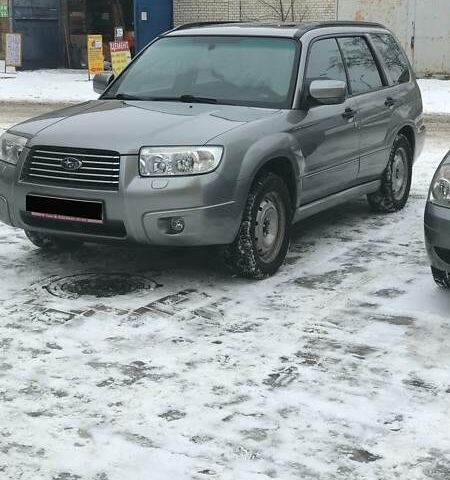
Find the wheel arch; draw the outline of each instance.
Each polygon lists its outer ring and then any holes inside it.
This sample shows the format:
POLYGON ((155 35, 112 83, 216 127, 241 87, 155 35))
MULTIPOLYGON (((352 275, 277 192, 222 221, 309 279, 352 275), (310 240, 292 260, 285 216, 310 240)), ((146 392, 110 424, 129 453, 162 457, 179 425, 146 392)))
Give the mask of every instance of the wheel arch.
POLYGON ((245 186, 242 192, 246 198, 256 179, 259 174, 264 171, 270 171, 280 176, 285 182, 288 188, 290 194, 293 207, 296 207, 300 197, 301 179, 305 169, 305 161, 303 150, 296 137, 292 132, 279 132, 261 137, 246 148, 245 153, 239 167, 238 180, 245 186))
POLYGON ((253 176, 252 185, 261 173, 271 172, 279 176, 285 183, 288 189, 290 195, 292 207, 296 207, 298 196, 298 185, 297 174, 291 160, 285 156, 276 156, 276 157, 269 159, 259 167, 253 176))
POLYGON ((399 129, 396 135, 396 137, 399 135, 404 135, 408 140, 411 146, 413 157, 415 156, 416 140, 414 128, 410 125, 405 125, 399 129))

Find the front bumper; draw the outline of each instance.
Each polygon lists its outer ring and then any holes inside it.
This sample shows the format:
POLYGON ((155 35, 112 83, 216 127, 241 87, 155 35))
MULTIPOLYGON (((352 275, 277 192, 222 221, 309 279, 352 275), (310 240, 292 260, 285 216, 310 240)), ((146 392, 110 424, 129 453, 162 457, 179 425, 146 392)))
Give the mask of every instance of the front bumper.
POLYGON ((433 267, 441 270, 450 272, 450 209, 435 205, 428 201, 426 206, 425 215, 425 242, 429 258, 433 267))
POLYGON ((139 176, 137 156, 122 156, 121 161, 121 170, 119 191, 93 190, 47 185, 21 181, 20 176, 24 159, 23 157, 16 167, 0 161, 0 221, 15 227, 49 234, 74 237, 93 242, 108 242, 113 241, 146 244, 176 246, 193 246, 227 244, 232 242, 237 234, 241 219, 243 205, 246 195, 246 186, 238 182, 232 183, 217 171, 209 174, 186 177, 170 178, 144 178, 139 176), (27 194, 103 202, 105 221, 103 226, 88 226, 71 222, 37 219, 26 213, 26 198, 27 194), (185 223, 183 232, 175 234, 168 230, 168 220, 172 217, 182 217, 185 223))

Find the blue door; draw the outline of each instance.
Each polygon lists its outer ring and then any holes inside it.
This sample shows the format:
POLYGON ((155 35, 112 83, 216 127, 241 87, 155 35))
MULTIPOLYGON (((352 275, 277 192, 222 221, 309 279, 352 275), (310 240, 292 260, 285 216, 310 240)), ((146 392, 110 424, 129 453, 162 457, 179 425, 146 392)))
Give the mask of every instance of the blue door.
POLYGON ((23 66, 25 69, 46 68, 56 68, 63 65, 63 43, 60 30, 59 19, 59 0, 40 0, 31 2, 28 0, 13 0, 12 5, 13 31, 19 33, 23 33, 23 66))
POLYGON ((146 46, 151 41, 162 33, 172 28, 173 22, 173 0, 134 0, 135 27, 136 43, 136 53, 146 46))

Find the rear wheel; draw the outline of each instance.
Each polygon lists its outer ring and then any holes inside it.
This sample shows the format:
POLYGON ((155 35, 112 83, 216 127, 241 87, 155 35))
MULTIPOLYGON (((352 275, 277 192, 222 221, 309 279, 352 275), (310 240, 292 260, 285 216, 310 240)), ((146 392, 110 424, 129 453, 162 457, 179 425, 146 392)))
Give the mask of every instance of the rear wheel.
POLYGON ((447 289, 450 289, 450 273, 445 271, 443 271, 434 267, 431 267, 432 273, 434 280, 439 287, 447 289))
POLYGON ((76 249, 81 247, 83 243, 82 241, 61 237, 43 234, 39 232, 30 231, 26 230, 25 233, 28 239, 36 246, 44 250, 53 251, 68 251, 76 249))
POLYGON ((390 213, 400 210, 405 206, 409 196, 411 186, 412 174, 413 151, 409 141, 404 135, 399 134, 395 140, 390 155, 388 164, 383 174, 382 181, 380 188, 377 192, 368 195, 368 201, 370 206, 374 211, 386 213, 390 213))
POLYGON ((225 265, 232 273, 249 278, 260 279, 275 273, 284 261, 289 245, 289 229, 292 216, 290 195, 284 182, 280 177, 269 172, 260 175, 255 181, 249 194, 239 232, 234 242, 222 249, 222 255, 225 265))

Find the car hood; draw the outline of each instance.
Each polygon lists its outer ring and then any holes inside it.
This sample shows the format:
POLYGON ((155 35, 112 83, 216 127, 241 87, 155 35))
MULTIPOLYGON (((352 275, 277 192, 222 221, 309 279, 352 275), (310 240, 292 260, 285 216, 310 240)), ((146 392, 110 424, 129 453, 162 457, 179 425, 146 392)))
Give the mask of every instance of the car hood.
POLYGON ((137 101, 97 100, 46 114, 27 121, 13 127, 10 131, 31 137, 29 146, 53 146, 112 150, 124 154, 137 154, 142 146, 203 145, 214 140, 219 135, 248 123, 276 114, 275 110, 237 106, 181 103, 177 102, 155 102, 137 101))

